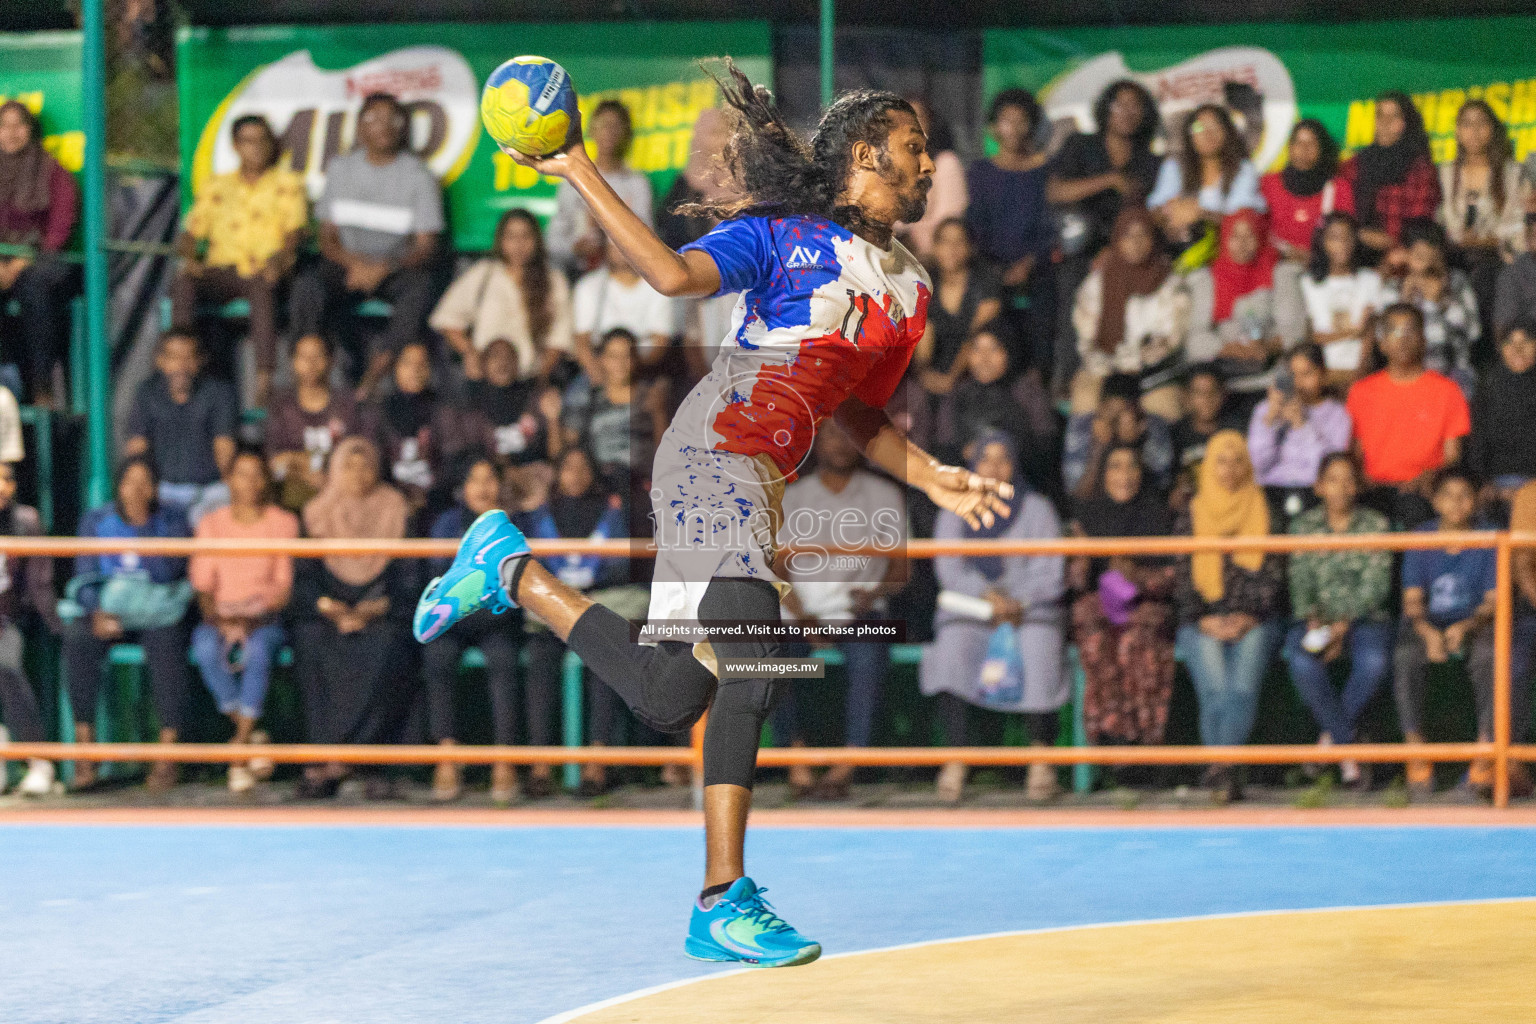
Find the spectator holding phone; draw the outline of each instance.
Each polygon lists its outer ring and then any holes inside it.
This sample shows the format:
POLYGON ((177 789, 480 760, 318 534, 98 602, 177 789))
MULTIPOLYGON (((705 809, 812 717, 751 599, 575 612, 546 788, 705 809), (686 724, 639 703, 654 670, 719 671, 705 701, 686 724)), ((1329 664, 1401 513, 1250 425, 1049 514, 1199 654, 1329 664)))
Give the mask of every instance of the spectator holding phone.
MULTIPOLYGON (((231 743, 242 744, 265 742, 265 734, 256 732, 277 653, 287 639, 280 617, 289 602, 293 580, 292 559, 287 555, 234 555, 200 554, 191 558, 188 573, 204 618, 192 634, 192 654, 221 713, 228 717, 236 730, 231 743)), ((195 532, 199 539, 291 540, 299 535, 298 517, 273 503, 266 461, 258 450, 242 449, 233 457, 226 477, 231 503, 202 517, 195 532)), ((248 792, 259 778, 271 776, 272 764, 262 758, 246 763, 230 763, 227 784, 233 793, 248 792)))
MULTIPOLYGON (((1356 742, 1359 715, 1389 674, 1393 626, 1389 616, 1393 555, 1385 550, 1348 549, 1297 552, 1290 557, 1290 595, 1294 619, 1281 652, 1290 666, 1293 683, 1320 727, 1320 745, 1356 742), (1342 658, 1350 662, 1349 674, 1341 695, 1329 680, 1329 666, 1342 658)), ((1356 459, 1346 452, 1333 452, 1323 459, 1315 490, 1322 504, 1295 517, 1289 531, 1296 536, 1387 533, 1391 526, 1379 512, 1356 504, 1363 479, 1356 459)), ((1346 785, 1368 787, 1370 778, 1356 762, 1341 763, 1341 778, 1346 785)))
POLYGON ((1255 408, 1248 427, 1248 445, 1260 485, 1266 490, 1276 522, 1287 522, 1312 503, 1312 492, 1325 457, 1348 448, 1352 429, 1349 416, 1342 403, 1327 393, 1323 352, 1316 344, 1306 343, 1293 350, 1286 359, 1286 371, 1270 388, 1266 399, 1255 408))

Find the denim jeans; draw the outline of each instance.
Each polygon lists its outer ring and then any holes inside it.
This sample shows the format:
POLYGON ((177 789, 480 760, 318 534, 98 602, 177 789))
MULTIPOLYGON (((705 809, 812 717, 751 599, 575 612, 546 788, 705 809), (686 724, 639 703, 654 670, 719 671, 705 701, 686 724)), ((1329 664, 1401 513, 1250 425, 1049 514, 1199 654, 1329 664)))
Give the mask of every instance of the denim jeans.
POLYGON ((1260 690, 1267 667, 1281 636, 1281 624, 1277 619, 1259 622, 1236 642, 1220 641, 1204 633, 1194 624, 1181 625, 1177 631, 1176 652, 1190 673, 1199 699, 1199 720, 1202 743, 1215 746, 1241 745, 1246 742, 1254 724, 1260 690))
MULTIPOLYGON (((870 745, 876 713, 890 660, 890 647, 889 643, 848 641, 836 644, 843 656, 847 682, 845 729, 845 745, 852 747, 866 747, 870 745)), ((823 685, 826 680, 797 680, 785 688, 772 713, 774 733, 777 741, 804 740, 806 736, 798 695, 801 687, 823 685)), ((796 657, 814 656, 814 651, 803 645, 789 653, 796 657)))
POLYGON ((216 628, 207 623, 200 623, 193 632, 192 651, 206 685, 222 713, 228 715, 237 713, 253 719, 260 717, 269 683, 273 663, 286 638, 282 625, 277 621, 254 628, 244 643, 244 665, 237 677, 228 666, 224 639, 216 628))
POLYGON ((1343 652, 1349 661, 1350 669, 1341 695, 1333 686, 1326 662, 1302 648, 1301 642, 1308 629, 1306 622, 1296 622, 1287 634, 1282 653, 1290 668, 1293 684, 1309 708, 1320 729, 1337 743, 1349 743, 1355 739, 1355 727, 1361 712, 1390 673, 1393 630, 1392 623, 1362 620, 1350 624, 1343 652))

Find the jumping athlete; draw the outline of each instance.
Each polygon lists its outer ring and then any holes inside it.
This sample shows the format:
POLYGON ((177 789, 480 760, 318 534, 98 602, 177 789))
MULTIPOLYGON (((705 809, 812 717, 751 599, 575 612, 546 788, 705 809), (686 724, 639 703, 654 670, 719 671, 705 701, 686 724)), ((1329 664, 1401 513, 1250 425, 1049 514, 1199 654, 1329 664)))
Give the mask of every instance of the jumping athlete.
MULTIPOLYGON (((527 167, 571 181, 597 221, 642 276, 663 295, 698 297, 740 292, 730 337, 661 438, 652 473, 657 556, 647 628, 673 623, 778 623, 785 584, 775 569, 783 488, 808 454, 819 422, 831 415, 872 462, 977 527, 1009 514, 1010 485, 940 463, 897 431, 884 412, 924 331, 932 285, 919 263, 893 235, 892 224, 921 219, 934 169, 913 108, 891 92, 845 93, 823 114, 808 149, 782 120, 770 96, 726 60, 722 92, 737 121, 724 157, 738 192, 703 211, 723 220, 711 233, 677 251, 668 248, 605 182, 583 147, 578 119, 563 150, 544 159, 508 154, 527 167)), ((561 582, 531 558, 525 536, 497 509, 472 525, 447 573, 427 587, 415 612, 415 636, 424 643, 483 606, 497 612, 520 606, 540 618, 647 723, 664 732, 685 732, 709 709, 703 752, 706 865, 703 889, 694 905, 684 952, 697 959, 770 967, 809 963, 822 951, 774 913, 744 869, 743 850, 761 729, 774 695, 773 679, 718 679, 721 659, 771 659, 781 642, 752 637, 635 642, 629 622, 561 582)))

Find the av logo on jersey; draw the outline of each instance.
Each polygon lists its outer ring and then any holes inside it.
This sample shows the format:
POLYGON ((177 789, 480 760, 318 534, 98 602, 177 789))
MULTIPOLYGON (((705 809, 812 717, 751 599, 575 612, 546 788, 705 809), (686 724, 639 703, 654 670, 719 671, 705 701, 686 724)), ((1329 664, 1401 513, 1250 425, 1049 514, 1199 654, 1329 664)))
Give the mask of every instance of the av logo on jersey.
POLYGON ((1120 51, 1103 53, 1081 64, 1042 90, 1044 106, 1056 129, 1057 142, 1072 130, 1093 131, 1092 105, 1104 88, 1114 81, 1130 78, 1149 88, 1162 113, 1164 135, 1170 151, 1177 146, 1185 120, 1202 104, 1215 103, 1228 107, 1247 143, 1255 165, 1261 172, 1270 169, 1281 155, 1290 129, 1299 114, 1294 80, 1282 61, 1267 49, 1248 46, 1229 46, 1210 50, 1175 65, 1148 72, 1132 72, 1120 51))
POLYGON ((821 250, 808 248, 800 245, 795 245, 785 263, 785 267, 790 270, 820 268, 821 250))
POLYGON ((410 144, 446 186, 455 180, 468 164, 480 136, 479 85, 467 61, 459 52, 442 46, 424 45, 397 49, 347 68, 331 71, 317 67, 309 51, 302 49, 252 71, 219 105, 203 129, 193 161, 193 186, 195 191, 209 175, 237 169, 239 161, 231 142, 230 125, 244 114, 263 114, 279 136, 280 163, 303 173, 312 199, 320 196, 329 159, 353 146, 359 109, 366 95, 383 91, 398 97, 410 115, 410 144))

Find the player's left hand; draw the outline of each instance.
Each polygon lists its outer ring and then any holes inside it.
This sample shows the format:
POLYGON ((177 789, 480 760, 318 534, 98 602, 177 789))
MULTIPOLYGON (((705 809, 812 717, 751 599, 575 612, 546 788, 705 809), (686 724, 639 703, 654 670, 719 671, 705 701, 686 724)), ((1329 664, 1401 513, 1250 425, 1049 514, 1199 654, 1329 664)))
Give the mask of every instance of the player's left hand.
POLYGON ((1009 517, 1012 509, 1006 502, 1014 496, 1013 484, 983 476, 959 466, 941 466, 934 472, 932 480, 923 490, 938 507, 952 511, 974 529, 993 526, 997 516, 1009 517))

